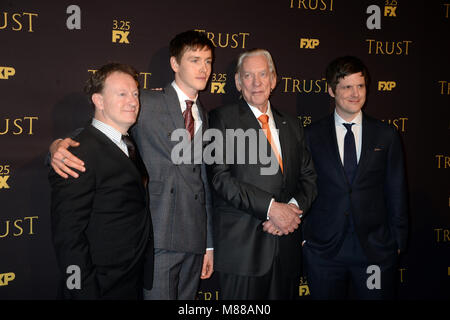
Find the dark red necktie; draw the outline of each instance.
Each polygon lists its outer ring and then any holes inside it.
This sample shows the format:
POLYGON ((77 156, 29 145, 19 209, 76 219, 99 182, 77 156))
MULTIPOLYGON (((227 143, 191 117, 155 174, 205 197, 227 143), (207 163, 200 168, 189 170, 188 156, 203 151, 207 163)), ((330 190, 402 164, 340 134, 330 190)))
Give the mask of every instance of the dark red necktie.
POLYGON ((191 140, 194 136, 194 129, 195 127, 194 120, 192 112, 192 106, 194 102, 195 101, 189 100, 185 100, 186 104, 186 109, 183 113, 185 127, 189 134, 191 140))

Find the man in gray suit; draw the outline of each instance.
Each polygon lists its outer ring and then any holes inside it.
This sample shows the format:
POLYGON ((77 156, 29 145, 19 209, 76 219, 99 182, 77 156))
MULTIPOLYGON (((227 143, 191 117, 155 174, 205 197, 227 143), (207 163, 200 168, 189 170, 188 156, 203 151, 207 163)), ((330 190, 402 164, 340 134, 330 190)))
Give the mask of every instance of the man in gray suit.
MULTIPOLYGON (((211 217, 212 213, 211 198, 204 164, 191 161, 187 163, 174 163, 171 156, 173 148, 178 142, 172 140, 172 133, 178 129, 185 129, 187 140, 192 147, 207 127, 207 116, 198 99, 198 92, 205 88, 211 72, 214 46, 204 33, 193 31, 187 31, 177 35, 170 43, 170 64, 175 74, 175 80, 161 91, 148 91, 141 94, 141 111, 136 125, 132 128, 132 132, 149 175, 149 185, 150 207, 154 230, 155 264, 154 269, 153 288, 144 288, 144 299, 195 299, 200 279, 209 278, 213 271, 213 262, 211 217)), ((79 144, 70 138, 53 142, 50 148, 52 156, 51 165, 57 173, 64 177, 72 176, 77 177, 77 173, 68 167, 84 172, 84 162, 68 152, 67 147, 75 147, 79 144)))

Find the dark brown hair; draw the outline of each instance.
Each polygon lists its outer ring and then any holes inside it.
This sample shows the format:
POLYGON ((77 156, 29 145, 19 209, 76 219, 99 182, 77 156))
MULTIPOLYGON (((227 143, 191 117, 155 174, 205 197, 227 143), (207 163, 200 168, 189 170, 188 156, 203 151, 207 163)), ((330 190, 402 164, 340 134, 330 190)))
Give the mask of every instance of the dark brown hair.
POLYGON ((193 50, 196 49, 203 49, 205 46, 211 50, 212 56, 214 53, 214 45, 204 32, 200 32, 193 30, 189 30, 176 35, 170 42, 169 46, 170 56, 175 57, 177 62, 180 63, 182 57, 185 52, 189 49, 193 50))
POLYGON ((361 72, 365 80, 365 84, 367 88, 367 90, 370 83, 370 78, 369 73, 367 68, 361 60, 355 57, 351 56, 345 56, 334 59, 327 67, 326 70, 326 80, 328 84, 331 88, 334 94, 337 85, 341 79, 349 75, 361 72))

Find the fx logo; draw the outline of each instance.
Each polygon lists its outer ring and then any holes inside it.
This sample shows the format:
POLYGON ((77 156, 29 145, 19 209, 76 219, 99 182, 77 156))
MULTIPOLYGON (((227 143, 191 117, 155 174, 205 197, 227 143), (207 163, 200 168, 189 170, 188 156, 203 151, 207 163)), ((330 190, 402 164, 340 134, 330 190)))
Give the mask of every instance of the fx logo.
POLYGON ((130 32, 128 31, 112 30, 112 41, 113 43, 117 43, 117 40, 119 40, 119 43, 124 43, 129 44, 128 36, 130 32))
POLYGON ((7 185, 7 181, 9 177, 10 176, 0 176, 0 189, 4 189, 2 188, 8 189, 10 188, 8 184, 7 185))
POLYGON ((211 82, 211 93, 225 94, 225 92, 224 88, 226 84, 226 82, 211 82))
POLYGON ((11 76, 14 76, 15 74, 15 69, 11 67, 0 67, 0 79, 7 79, 11 76))
POLYGON ((300 285, 299 288, 299 296, 305 296, 310 295, 310 293, 309 286, 307 285, 300 285))
MULTIPOLYGON (((366 21, 366 25, 369 30, 377 29, 381 29, 381 9, 379 6, 375 5, 371 5, 367 7, 366 13, 370 15, 366 21)), ((385 6, 384 9, 384 16, 387 17, 397 17, 396 13, 397 5, 397 0, 391 0, 389 3, 389 0, 386 0, 385 6)))
POLYGON ((384 16, 387 17, 396 17, 396 11, 397 7, 395 6, 385 6, 384 9, 384 16))
POLYGON ((396 82, 394 81, 379 81, 378 84, 378 91, 392 91, 392 89, 396 87, 396 82))
POLYGON ((314 49, 318 46, 320 42, 319 39, 315 39, 301 38, 300 41, 300 48, 310 49, 314 49))
POLYGON ((307 280, 304 280, 304 277, 302 277, 300 278, 299 291, 299 296, 305 296, 310 295, 310 292, 307 280))
POLYGON ((0 286, 7 286, 9 282, 13 281, 15 278, 15 274, 11 272, 7 273, 0 274, 0 286))

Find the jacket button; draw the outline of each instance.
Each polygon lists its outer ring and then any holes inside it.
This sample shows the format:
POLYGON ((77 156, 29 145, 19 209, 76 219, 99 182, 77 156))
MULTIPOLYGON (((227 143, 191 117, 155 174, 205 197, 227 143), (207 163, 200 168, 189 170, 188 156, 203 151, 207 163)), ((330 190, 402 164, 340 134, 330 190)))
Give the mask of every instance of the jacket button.
POLYGON ((172 187, 170 190, 171 195, 172 194, 174 193, 174 189, 172 187))
POLYGON ((198 199, 198 195, 196 193, 194 197, 195 199, 196 201, 198 199))
POLYGON ((197 171, 196 170, 196 168, 193 168, 193 172, 197 171))

